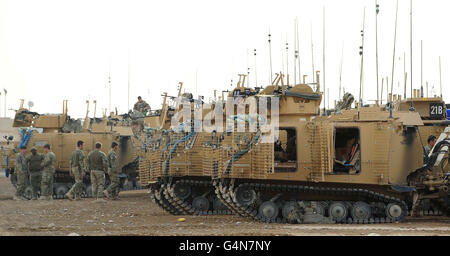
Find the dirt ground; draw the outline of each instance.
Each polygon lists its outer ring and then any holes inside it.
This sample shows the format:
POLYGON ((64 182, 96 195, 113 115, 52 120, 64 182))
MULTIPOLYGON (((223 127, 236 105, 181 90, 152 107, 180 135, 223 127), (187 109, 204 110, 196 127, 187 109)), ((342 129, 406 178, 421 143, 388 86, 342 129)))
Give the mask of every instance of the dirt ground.
POLYGON ((270 224, 256 223, 237 216, 172 216, 162 210, 151 201, 146 190, 122 192, 120 200, 103 203, 92 203, 93 199, 84 199, 80 201, 59 200, 47 201, 13 201, 12 196, 15 190, 6 177, 0 177, 0 229, 0 235, 4 236, 15 235, 33 236, 52 235, 62 236, 71 235, 101 236, 110 235, 159 235, 168 236, 183 235, 220 236, 224 235, 255 236, 261 235, 274 236, 321 236, 326 235, 331 236, 354 235, 360 236, 385 235, 400 236, 407 235, 446 236, 450 235, 450 218, 442 217, 407 219, 404 223, 390 224, 355 225, 345 225, 341 224, 327 225, 320 224, 312 225, 270 224), (177 220, 181 217, 185 218, 184 223, 177 220))

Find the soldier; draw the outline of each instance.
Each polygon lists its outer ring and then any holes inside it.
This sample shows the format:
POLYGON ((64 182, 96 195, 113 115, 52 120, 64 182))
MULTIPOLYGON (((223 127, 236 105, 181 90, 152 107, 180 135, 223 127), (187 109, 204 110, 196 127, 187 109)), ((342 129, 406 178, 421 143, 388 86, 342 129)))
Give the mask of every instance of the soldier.
POLYGON ((83 152, 84 142, 80 140, 77 143, 77 147, 72 153, 70 163, 70 175, 74 177, 75 183, 71 188, 65 195, 66 198, 71 199, 79 200, 81 198, 81 194, 83 185, 82 181, 84 176, 86 175, 85 170, 85 166, 84 162, 85 156, 83 152))
POLYGON ((87 160, 87 168, 90 173, 91 182, 92 186, 92 191, 93 195, 97 200, 95 201, 100 202, 104 201, 103 198, 103 193, 105 181, 105 174, 108 169, 108 163, 106 155, 100 150, 102 145, 98 141, 95 145, 95 150, 91 151, 88 155, 87 160))
POLYGON ((26 146, 21 146, 20 149, 20 153, 17 154, 16 159, 15 172, 17 179, 17 188, 16 193, 13 198, 15 200, 27 200, 24 196, 25 186, 25 182, 27 174, 27 164, 25 155, 26 151, 26 146))
POLYGON ((427 157, 428 156, 435 144, 437 140, 436 136, 432 135, 430 135, 427 140, 427 144, 428 143, 425 147, 425 151, 427 157))
POLYGON ((118 160, 116 153, 118 149, 118 143, 114 142, 113 142, 111 146, 111 149, 108 154, 108 160, 109 168, 108 173, 110 178, 110 182, 111 182, 107 189, 102 192, 109 198, 116 199, 118 198, 119 190, 120 190, 119 185, 119 176, 120 170, 118 160))
POLYGON ((141 96, 138 96, 138 102, 135 103, 133 110, 139 111, 140 112, 145 116, 151 109, 148 103, 147 104, 144 100, 143 101, 141 96))
POLYGON ((41 164, 42 169, 43 167, 41 186, 41 195, 40 200, 53 200, 52 195, 53 197, 53 185, 55 169, 54 165, 56 161, 56 157, 54 153, 50 150, 50 144, 45 144, 44 147, 45 154, 43 162, 41 164))
POLYGON ((37 195, 41 185, 42 173, 42 169, 41 164, 44 158, 43 154, 37 153, 37 150, 34 146, 31 150, 32 154, 27 157, 26 159, 30 177, 30 181, 32 188, 32 200, 36 200, 37 199, 37 195))

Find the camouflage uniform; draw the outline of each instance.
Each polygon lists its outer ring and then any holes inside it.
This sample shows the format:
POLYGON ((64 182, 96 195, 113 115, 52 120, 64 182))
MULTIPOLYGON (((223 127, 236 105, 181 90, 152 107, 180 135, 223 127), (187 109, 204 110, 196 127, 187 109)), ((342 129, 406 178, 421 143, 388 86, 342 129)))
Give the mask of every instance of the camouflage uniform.
POLYGON ((83 177, 82 172, 86 171, 85 170, 85 166, 84 162, 85 156, 82 150, 78 148, 72 152, 70 163, 70 168, 75 180, 75 183, 69 191, 68 194, 73 194, 75 198, 75 199, 80 198, 82 190, 83 185, 82 180, 83 182, 83 177))
POLYGON ((56 161, 56 157, 54 153, 50 151, 50 152, 46 153, 43 161, 41 165, 42 165, 43 169, 41 187, 41 194, 43 197, 43 199, 52 199, 53 193, 53 187, 55 168, 54 166, 56 161))
POLYGON ((427 156, 428 156, 431 151, 432 148, 428 143, 425 147, 425 152, 427 156))
POLYGON ((139 101, 135 103, 133 110, 139 111, 140 112, 145 115, 151 110, 150 105, 143 100, 140 103, 139 101))
POLYGON ((119 193, 120 188, 119 187, 119 178, 118 174, 120 173, 120 170, 117 156, 116 155, 116 151, 113 149, 111 149, 108 154, 108 163, 109 167, 108 170, 108 174, 110 178, 110 184, 106 190, 106 192, 114 198, 117 198, 119 193))
POLYGON ((108 168, 108 163, 106 155, 102 151, 95 149, 88 154, 87 161, 87 168, 90 172, 90 175, 92 187, 92 195, 98 199, 103 197, 103 193, 105 181, 105 174, 108 168))
POLYGON ((38 153, 34 154, 36 155, 30 154, 32 155, 27 156, 26 161, 27 159, 28 168, 30 175, 30 181, 32 188, 32 199, 37 199, 37 195, 41 185, 42 173, 42 169, 41 164, 44 157, 42 154, 38 153))
POLYGON ((15 196, 21 199, 24 195, 25 187, 26 186, 25 182, 27 175, 27 162, 25 157, 22 153, 18 153, 16 157, 15 173, 17 178, 17 188, 15 196))

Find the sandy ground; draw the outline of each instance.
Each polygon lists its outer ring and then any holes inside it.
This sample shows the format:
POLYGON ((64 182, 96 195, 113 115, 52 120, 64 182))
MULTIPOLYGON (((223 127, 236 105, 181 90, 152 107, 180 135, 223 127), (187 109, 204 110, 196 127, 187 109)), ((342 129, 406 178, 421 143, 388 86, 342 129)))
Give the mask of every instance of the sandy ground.
POLYGON ((121 200, 102 203, 92 203, 93 199, 84 199, 80 201, 59 200, 47 201, 13 201, 12 196, 15 190, 6 178, 0 176, 0 231, 0 235, 4 236, 13 235, 38 236, 45 235, 59 235, 64 236, 74 233, 81 235, 97 236, 112 235, 203 235, 207 236, 236 235, 250 236, 261 235, 276 236, 345 235, 394 235, 422 235, 433 236, 450 235, 450 218, 442 217, 434 217, 413 219, 409 218, 404 223, 396 224, 350 225, 301 225, 256 223, 240 217, 234 216, 172 216, 160 209, 157 205, 153 204, 144 190, 121 192, 121 200), (187 219, 183 222, 177 221, 181 217, 187 219))

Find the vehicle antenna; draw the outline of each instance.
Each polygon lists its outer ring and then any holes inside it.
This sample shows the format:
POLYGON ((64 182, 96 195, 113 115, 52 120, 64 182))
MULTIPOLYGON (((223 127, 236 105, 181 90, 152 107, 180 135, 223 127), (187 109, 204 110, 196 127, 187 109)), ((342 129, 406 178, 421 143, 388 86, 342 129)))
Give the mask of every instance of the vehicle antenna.
POLYGON ((442 87, 442 82, 441 67, 441 56, 439 56, 439 65, 440 81, 440 95, 441 99, 443 98, 442 87))
POLYGON ((396 40, 397 30, 397 26, 398 8, 398 0, 397 0, 396 7, 396 11, 395 26, 394 41, 393 54, 392 73, 391 78, 392 76, 391 83, 391 95, 390 104, 389 108, 390 114, 389 118, 393 118, 392 114, 393 106, 393 88, 394 76, 395 58, 396 40))
POLYGON ((375 0, 376 8, 376 13, 375 17, 376 17, 375 21, 376 29, 376 72, 377 90, 377 99, 376 104, 378 107, 379 103, 379 74, 378 57, 378 23, 379 5, 377 1, 378 0, 375 0))
POLYGON ((259 86, 257 84, 257 67, 256 54, 257 56, 256 51, 256 49, 254 49, 254 65, 255 73, 254 71, 255 75, 255 87, 259 86))
POLYGON ((410 111, 414 111, 415 110, 413 100, 413 60, 413 52, 412 35, 413 37, 412 31, 413 33, 412 24, 412 0, 410 2, 410 70, 411 90, 411 100, 410 111))
POLYGON ((328 98, 328 96, 326 96, 326 85, 325 68, 326 64, 325 59, 325 38, 326 40, 325 33, 325 7, 323 7, 323 82, 322 82, 324 90, 324 110, 323 115, 327 115, 326 112, 326 104, 325 106, 326 101, 328 98))
POLYGON ((313 83, 315 83, 315 78, 313 77, 315 77, 314 60, 314 56, 313 43, 313 39, 312 32, 313 34, 312 27, 312 20, 310 23, 311 40, 311 48, 312 64, 312 71, 313 83))
POLYGON ((361 31, 362 45, 361 47, 360 45, 360 51, 359 53, 361 57, 360 74, 360 83, 359 102, 359 106, 362 106, 363 102, 362 96, 363 97, 362 93, 363 81, 363 76, 364 50, 364 38, 365 20, 365 9, 364 7, 363 20, 363 27, 361 31))
POLYGON ((342 71, 343 61, 344 45, 344 41, 342 45, 341 58, 340 69, 339 86, 339 100, 341 100, 342 96, 341 92, 342 84, 342 71))
POLYGON ((269 55, 270 71, 270 82, 272 82, 272 61, 271 46, 271 40, 270 27, 269 30, 268 38, 269 48, 269 55))

